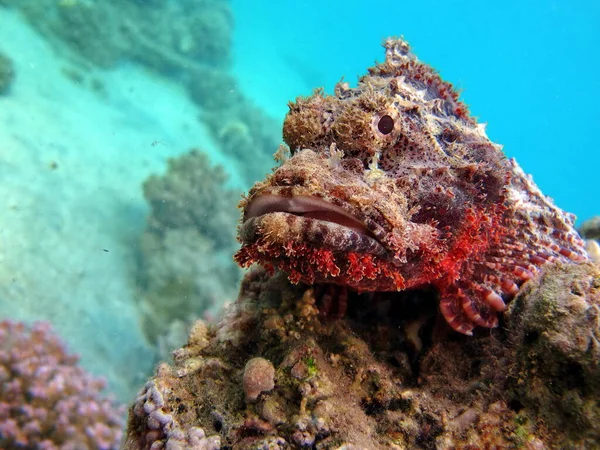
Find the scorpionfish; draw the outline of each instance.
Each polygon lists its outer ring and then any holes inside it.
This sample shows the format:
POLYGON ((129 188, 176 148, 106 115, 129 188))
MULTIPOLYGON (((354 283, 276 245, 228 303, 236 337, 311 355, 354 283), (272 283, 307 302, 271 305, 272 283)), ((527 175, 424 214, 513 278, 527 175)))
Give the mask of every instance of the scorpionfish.
POLYGON ((385 61, 370 68, 354 89, 341 80, 331 96, 320 90, 290 103, 283 127, 283 137, 289 148, 289 156, 263 181, 256 183, 239 205, 244 210, 238 238, 243 245, 234 258, 243 268, 258 263, 271 270, 284 270, 292 282, 333 284, 361 292, 397 291, 432 286, 439 292, 439 309, 448 324, 456 331, 471 336, 475 327, 498 327, 498 315, 526 280, 533 278, 543 265, 553 261, 579 261, 587 259, 583 241, 574 229, 574 216, 559 209, 503 150, 486 136, 485 127, 470 116, 455 90, 429 66, 417 60, 404 40, 392 38, 385 41, 385 61))

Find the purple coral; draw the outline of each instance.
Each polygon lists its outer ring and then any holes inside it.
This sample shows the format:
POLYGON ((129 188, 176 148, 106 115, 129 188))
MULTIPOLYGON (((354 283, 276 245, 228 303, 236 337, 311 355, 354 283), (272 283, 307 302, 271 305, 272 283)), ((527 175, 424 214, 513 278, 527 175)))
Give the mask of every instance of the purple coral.
POLYGON ((105 381, 92 377, 77 365, 78 357, 67 353, 61 340, 52 333, 49 323, 39 322, 29 327, 21 323, 10 321, 0 321, 0 448, 34 448, 47 450, 62 449, 68 450, 91 449, 117 449, 121 440, 124 410, 114 404, 112 400, 100 397, 100 392, 105 386, 105 381))

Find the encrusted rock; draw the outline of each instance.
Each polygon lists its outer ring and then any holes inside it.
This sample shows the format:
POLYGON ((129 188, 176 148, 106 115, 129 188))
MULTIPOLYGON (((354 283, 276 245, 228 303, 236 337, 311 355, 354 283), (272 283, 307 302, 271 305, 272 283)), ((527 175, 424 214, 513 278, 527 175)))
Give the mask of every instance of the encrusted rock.
POLYGON ((542 418, 548 427, 555 430, 565 439, 569 436, 581 448, 597 447, 600 437, 600 267, 588 263, 579 265, 556 265, 547 269, 544 274, 528 284, 511 305, 508 313, 511 338, 516 346, 515 363, 511 383, 517 399, 532 413, 542 418))
POLYGON ((374 449, 407 448, 421 449, 488 448, 592 448, 599 438, 599 343, 600 269, 589 262, 584 264, 548 266, 543 274, 526 284, 511 306, 506 327, 472 337, 452 335, 425 325, 420 330, 425 344, 418 354, 398 324, 410 300, 396 298, 398 322, 394 322, 381 304, 372 304, 367 296, 350 296, 346 319, 332 322, 305 314, 306 305, 314 304, 314 289, 304 285, 291 285, 282 272, 271 276, 263 270, 254 269, 244 278, 240 295, 216 328, 200 323, 194 327, 187 346, 175 352, 175 364, 158 366, 157 374, 142 391, 131 411, 125 450, 151 448, 141 441, 164 445, 168 442, 190 442, 189 430, 203 429, 203 446, 220 444, 238 449, 275 448, 298 448, 309 445, 321 449, 349 448, 374 449))
POLYGON ((221 448, 220 437, 215 435, 207 437, 203 429, 187 422, 189 402, 189 398, 171 398, 173 391, 171 387, 175 379, 167 365, 160 365, 157 371, 157 378, 148 382, 138 395, 130 411, 128 426, 129 432, 124 443, 124 448, 140 450, 217 450, 221 448))
POLYGON ((275 370, 271 362, 261 357, 250 359, 246 364, 243 376, 243 388, 247 400, 253 402, 257 400, 258 396, 262 393, 271 391, 275 385, 275 370))
MULTIPOLYGON (((162 364, 156 375, 143 390, 130 413, 126 450, 146 448, 134 443, 153 438, 163 444, 174 437, 163 431, 157 435, 155 427, 168 422, 182 434, 192 427, 200 427, 206 435, 226 446, 238 449, 277 448, 286 449, 314 446, 319 449, 354 448, 359 449, 432 448, 439 442, 453 442, 485 449, 486 444, 507 448, 535 437, 529 425, 519 429, 506 399, 507 343, 501 331, 473 338, 444 339, 427 348, 417 373, 409 363, 413 349, 397 325, 386 325, 385 311, 379 316, 375 309, 371 319, 323 321, 307 311, 307 305, 315 305, 314 290, 304 285, 292 286, 282 273, 271 276, 257 268, 245 277, 239 297, 216 327, 196 326, 188 345, 176 352, 173 366, 162 364)), ((352 317, 360 316, 370 307, 366 298, 352 298, 348 313, 352 317)))

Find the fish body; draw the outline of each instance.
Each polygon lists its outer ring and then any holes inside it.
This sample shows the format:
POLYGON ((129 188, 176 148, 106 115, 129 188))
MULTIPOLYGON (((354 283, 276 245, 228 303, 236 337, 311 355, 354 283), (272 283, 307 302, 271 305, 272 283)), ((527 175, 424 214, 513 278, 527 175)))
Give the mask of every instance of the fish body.
POLYGON ((255 263, 285 271, 292 282, 329 283, 363 292, 396 291, 433 285, 439 292, 439 309, 452 329, 469 336, 476 326, 492 328, 498 326, 498 314, 523 283, 550 261, 585 261, 584 243, 574 228, 574 216, 563 211, 544 195, 513 159, 506 158, 500 146, 489 140, 484 126, 471 117, 453 87, 411 53, 408 44, 402 39, 385 40, 386 61, 369 68, 355 89, 340 81, 331 96, 319 90, 290 104, 282 132, 291 155, 264 180, 255 184, 241 204, 244 212, 238 236, 242 246, 235 258, 243 268, 255 263))

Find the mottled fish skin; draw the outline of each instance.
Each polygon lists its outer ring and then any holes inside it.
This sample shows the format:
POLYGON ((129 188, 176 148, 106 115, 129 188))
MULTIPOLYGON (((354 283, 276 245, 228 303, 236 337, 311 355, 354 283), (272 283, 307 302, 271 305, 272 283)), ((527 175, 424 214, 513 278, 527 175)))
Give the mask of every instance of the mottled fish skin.
POLYGON ((497 327, 499 313, 521 285, 549 261, 585 261, 584 243, 573 227, 574 217, 555 206, 512 159, 507 159, 499 146, 490 141, 483 126, 471 117, 455 90, 427 65, 417 60, 403 39, 385 40, 386 60, 369 69, 354 89, 340 81, 331 96, 320 90, 291 104, 282 131, 292 156, 264 180, 255 185, 240 205, 245 210, 238 240, 243 244, 235 258, 244 268, 254 263, 287 272, 292 282, 331 283, 363 291, 393 291, 432 285, 440 291, 440 310, 451 328, 469 336, 475 327, 497 327))

